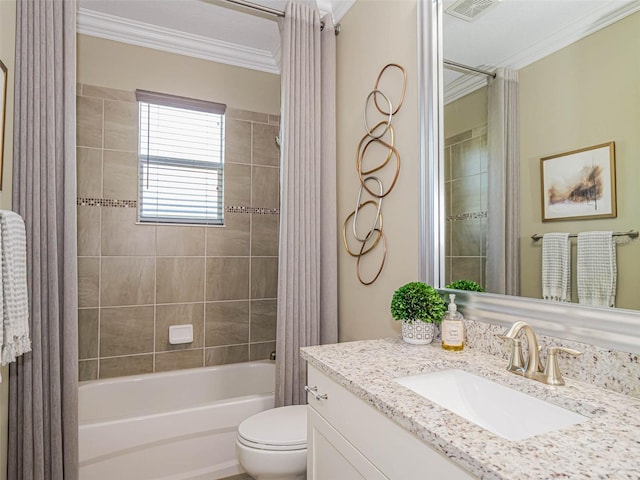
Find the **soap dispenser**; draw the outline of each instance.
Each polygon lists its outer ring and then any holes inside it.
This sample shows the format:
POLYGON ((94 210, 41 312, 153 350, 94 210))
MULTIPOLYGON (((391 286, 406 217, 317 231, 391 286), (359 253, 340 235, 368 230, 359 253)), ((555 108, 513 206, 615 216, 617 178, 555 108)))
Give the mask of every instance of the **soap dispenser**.
POLYGON ((455 294, 449 294, 450 302, 448 306, 448 310, 445 314, 442 321, 442 348, 451 351, 461 351, 464 347, 464 328, 463 317, 461 313, 457 311, 457 306, 455 303, 455 294))

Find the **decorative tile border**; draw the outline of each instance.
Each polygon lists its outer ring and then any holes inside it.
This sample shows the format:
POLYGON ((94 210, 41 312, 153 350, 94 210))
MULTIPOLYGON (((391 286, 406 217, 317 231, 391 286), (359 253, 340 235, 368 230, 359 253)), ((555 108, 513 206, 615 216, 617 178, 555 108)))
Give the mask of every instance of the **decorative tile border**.
POLYGON ((279 208, 248 207, 246 206, 228 206, 224 209, 226 213, 247 214, 272 215, 279 215, 280 213, 279 208))
POLYGON ((461 221, 475 219, 480 219, 487 218, 487 211, 479 211, 481 212, 476 212, 464 213, 456 215, 448 216, 446 219, 447 222, 456 221, 461 221))
MULTIPOLYGON (((77 198, 77 206, 96 206, 105 207, 128 208, 137 208, 137 200, 119 200, 95 198, 77 198)), ((279 208, 250 207, 244 206, 228 206, 224 208, 226 213, 245 214, 272 215, 279 215, 280 213, 279 208)))
POLYGON ((115 200, 111 199, 89 198, 77 198, 77 206, 98 206, 105 207, 128 208, 137 208, 137 200, 115 200))

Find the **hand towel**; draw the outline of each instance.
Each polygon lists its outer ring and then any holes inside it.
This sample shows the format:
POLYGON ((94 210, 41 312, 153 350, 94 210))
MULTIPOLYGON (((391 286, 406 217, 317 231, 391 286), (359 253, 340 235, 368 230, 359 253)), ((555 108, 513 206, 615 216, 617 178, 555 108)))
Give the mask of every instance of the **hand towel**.
POLYGON ((1 259, 2 299, 2 344, 0 358, 2 366, 14 361, 16 357, 32 350, 29 335, 29 317, 27 288, 26 237, 25 226, 22 218, 17 213, 2 210, 0 214, 0 255, 1 259))
POLYGON ((543 235, 542 248, 542 293, 544 299, 558 301, 567 302, 571 301, 571 263, 569 233, 548 233, 543 235))
POLYGON ((616 246, 612 232, 604 231, 594 231, 578 233, 577 254, 577 277, 578 299, 580 304, 593 306, 614 307, 615 303, 617 273, 616 254, 616 246))

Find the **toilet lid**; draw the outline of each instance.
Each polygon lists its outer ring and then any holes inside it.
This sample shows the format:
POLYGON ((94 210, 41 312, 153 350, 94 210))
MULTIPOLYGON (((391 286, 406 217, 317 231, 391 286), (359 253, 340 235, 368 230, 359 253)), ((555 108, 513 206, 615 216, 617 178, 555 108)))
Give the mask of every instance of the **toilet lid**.
POLYGON ((307 407, 304 405, 275 408, 261 412, 246 419, 239 425, 238 432, 240 442, 250 447, 273 450, 306 448, 307 420, 307 407))

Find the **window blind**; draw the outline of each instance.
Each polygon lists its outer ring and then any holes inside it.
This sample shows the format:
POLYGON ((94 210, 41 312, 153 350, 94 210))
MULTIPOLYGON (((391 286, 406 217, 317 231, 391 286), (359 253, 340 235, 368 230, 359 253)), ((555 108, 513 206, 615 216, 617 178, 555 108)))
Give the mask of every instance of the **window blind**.
POLYGON ((224 136, 224 105, 147 92, 136 91, 139 104, 139 193, 138 218, 140 222, 188 223, 200 224, 223 224, 224 136))

